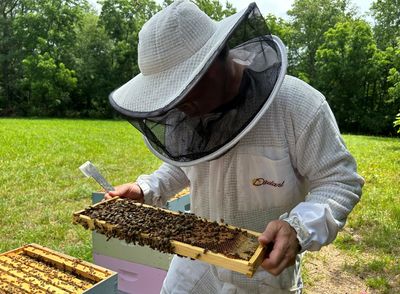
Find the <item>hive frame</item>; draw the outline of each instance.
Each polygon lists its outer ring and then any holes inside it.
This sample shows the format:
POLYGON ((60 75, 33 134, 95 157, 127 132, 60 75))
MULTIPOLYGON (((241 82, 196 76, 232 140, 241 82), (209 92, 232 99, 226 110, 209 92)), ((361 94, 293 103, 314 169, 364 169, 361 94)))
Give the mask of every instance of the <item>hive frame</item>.
MULTIPOLYGON (((198 260, 221 267, 244 274, 249 277, 253 276, 258 267, 262 262, 264 258, 266 250, 260 243, 252 256, 248 261, 242 259, 230 258, 222 254, 213 252, 200 247, 174 240, 170 240, 174 249, 174 253, 179 255, 198 260)), ((110 231, 117 229, 117 225, 113 225, 101 220, 93 219, 83 214, 86 210, 81 210, 73 213, 73 224, 86 224, 87 228, 91 230, 96 230, 96 226, 104 227, 105 229, 110 231)), ((172 214, 179 215, 179 212, 171 211, 166 209, 158 208, 148 205, 139 203, 135 203, 135 205, 161 210, 172 214)), ((120 201, 120 197, 114 197, 114 198, 95 204, 89 207, 95 207, 111 201, 120 201)), ((260 233, 245 229, 239 229, 257 237, 261 235, 260 233)), ((142 233, 140 237, 149 238, 147 234, 142 233)), ((227 225, 228 228, 235 229, 238 227, 227 225)))

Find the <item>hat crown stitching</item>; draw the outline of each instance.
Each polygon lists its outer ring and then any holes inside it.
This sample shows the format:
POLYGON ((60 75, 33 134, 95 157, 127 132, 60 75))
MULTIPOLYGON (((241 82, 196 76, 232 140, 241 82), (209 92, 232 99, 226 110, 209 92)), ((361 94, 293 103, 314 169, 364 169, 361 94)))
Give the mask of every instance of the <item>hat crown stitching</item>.
POLYGON ((139 67, 143 75, 149 75, 156 74, 169 69, 178 64, 185 61, 202 48, 207 41, 209 40, 216 30, 216 23, 202 11, 192 2, 183 0, 175 2, 165 9, 159 12, 150 19, 143 27, 139 34, 139 40, 138 57, 139 67))

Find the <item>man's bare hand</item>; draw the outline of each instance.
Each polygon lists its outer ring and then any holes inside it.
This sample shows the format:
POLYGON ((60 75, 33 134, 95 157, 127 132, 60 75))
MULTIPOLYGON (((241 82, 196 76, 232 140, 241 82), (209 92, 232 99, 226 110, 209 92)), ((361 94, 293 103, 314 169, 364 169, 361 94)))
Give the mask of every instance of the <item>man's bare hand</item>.
POLYGON ((267 271, 274 275, 278 275, 286 268, 294 264, 296 256, 299 251, 299 245, 296 232, 287 222, 279 220, 274 220, 269 223, 262 235, 258 239, 261 244, 265 246, 271 245, 272 250, 265 258, 261 265, 267 271))
POLYGON ((131 199, 136 200, 143 203, 144 201, 144 196, 142 191, 138 184, 134 183, 128 183, 118 186, 116 186, 114 191, 111 191, 105 194, 104 199, 107 200, 117 196, 131 199))

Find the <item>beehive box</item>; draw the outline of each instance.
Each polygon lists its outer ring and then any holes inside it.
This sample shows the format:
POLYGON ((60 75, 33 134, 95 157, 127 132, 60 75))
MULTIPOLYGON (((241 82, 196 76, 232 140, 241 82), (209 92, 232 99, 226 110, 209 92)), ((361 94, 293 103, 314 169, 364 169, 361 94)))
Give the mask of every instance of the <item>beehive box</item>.
MULTIPOLYGON (((126 241, 115 238, 108 239, 105 235, 93 231, 92 238, 92 249, 94 260, 97 255, 103 255, 134 263, 140 264, 167 271, 173 255, 166 254, 153 250, 148 247, 144 247, 125 242, 126 241)), ((93 204, 100 203, 104 197, 104 193, 94 192, 92 195, 93 204)))
MULTIPOLYGON (((93 263, 118 272, 118 290, 123 293, 136 293, 159 294, 173 255, 160 252, 152 249, 147 246, 140 246, 115 238, 108 239, 105 235, 97 233, 93 230, 92 235, 92 245, 93 263)), ((96 204, 104 199, 104 192, 92 192, 92 204, 96 204)))
POLYGON ((72 293, 76 294, 81 293, 117 293, 117 274, 114 272, 90 263, 84 261, 52 250, 36 244, 29 244, 22 247, 0 254, 0 293, 72 293))
POLYGON ((190 212, 190 194, 184 194, 179 197, 175 197, 166 202, 166 209, 173 211, 190 212))
POLYGON ((141 245, 147 245, 153 248, 166 253, 172 253, 206 262, 245 274, 251 277, 262 261, 265 250, 257 241, 258 233, 201 219, 191 214, 184 214, 133 202, 126 199, 114 198, 94 205, 86 209, 74 213, 74 224, 80 224, 88 229, 94 230, 111 238, 117 238, 141 245), (156 232, 148 228, 149 224, 156 226, 160 229, 156 232), (137 213, 143 215, 138 218, 137 213))
MULTIPOLYGON (((155 294, 160 293, 161 288, 171 261, 173 255, 164 253, 154 250, 147 246, 140 246, 115 238, 108 239, 105 235, 92 231, 92 246, 93 262, 99 265, 118 272, 118 291, 125 293, 140 293, 155 294)), ((166 209, 174 211, 190 212, 190 192, 188 187, 181 191, 169 199, 166 204, 166 209)), ((105 192, 92 192, 92 205, 101 202, 104 198, 105 192)))
MULTIPOLYGON (((107 237, 94 231, 92 237, 93 242, 92 247, 94 257, 94 261, 98 255, 102 255, 140 264, 163 270, 168 270, 172 257, 172 255, 155 251, 148 247, 144 247, 127 243, 123 240, 112 238, 107 241, 107 237)), ((175 211, 190 212, 190 195, 186 194, 179 197, 175 197, 167 202, 166 207, 168 210, 175 211)), ((104 193, 94 192, 92 195, 93 204, 100 202, 104 197, 104 193)))

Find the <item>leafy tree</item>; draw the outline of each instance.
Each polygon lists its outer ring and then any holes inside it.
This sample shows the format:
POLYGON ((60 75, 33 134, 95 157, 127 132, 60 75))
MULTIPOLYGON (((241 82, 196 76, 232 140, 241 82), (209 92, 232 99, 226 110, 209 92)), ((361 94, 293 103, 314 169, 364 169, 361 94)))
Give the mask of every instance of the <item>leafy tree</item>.
POLYGON ((14 26, 15 20, 21 9, 21 0, 2 0, 0 3, 0 115, 9 114, 14 112, 14 107, 11 102, 13 97, 18 97, 18 87, 16 82, 18 75, 18 60, 20 53, 18 50, 19 44, 18 38, 16 38, 13 26, 14 26))
POLYGON ((220 0, 195 0, 194 2, 198 5, 201 10, 202 10, 213 19, 217 21, 219 21, 235 13, 236 13, 236 9, 234 8, 230 2, 226 1, 225 5, 225 9, 224 6, 218 1, 220 0))
POLYGON ((25 74, 21 84, 22 88, 26 90, 27 94, 24 107, 29 115, 42 115, 46 116, 51 115, 62 115, 64 111, 64 105, 69 103, 70 96, 70 92, 75 89, 77 82, 74 71, 69 69, 61 62, 56 62, 54 58, 53 59, 47 51, 43 54, 38 54, 29 56, 23 60, 23 66, 25 74))
POLYGON ((395 101, 400 99, 400 73, 398 69, 394 67, 389 70, 389 72, 388 81, 394 85, 390 87, 389 87, 388 91, 390 99, 390 101, 395 101))
POLYGON ((295 0, 288 14, 291 18, 292 33, 287 44, 290 50, 289 55, 291 60, 292 68, 291 73, 314 85, 316 80, 315 58, 318 47, 324 42, 324 33, 338 22, 350 17, 355 13, 350 7, 348 0, 295 0))
POLYGON ((317 51, 316 58, 316 71, 319 77, 317 86, 326 96, 342 128, 348 131, 360 131, 360 124, 365 115, 371 115, 370 113, 374 108, 374 101, 369 101, 373 98, 368 95, 369 84, 373 78, 371 75, 372 61, 376 48, 370 26, 365 21, 357 20, 337 23, 334 28, 329 29, 324 35, 325 40, 317 51))
POLYGON ((376 24, 374 30, 378 46, 380 48, 384 50, 387 47, 396 45, 396 38, 400 36, 400 0, 377 0, 373 2, 371 8, 372 14, 376 20, 376 24))
POLYGON ((112 51, 113 45, 104 28, 99 25, 99 16, 91 11, 84 16, 81 24, 76 28, 77 32, 77 36, 75 54, 75 64, 76 76, 78 80, 77 84, 77 88, 72 99, 72 104, 70 109, 66 114, 69 116, 74 116, 103 117, 110 116, 112 112, 109 106, 107 95, 112 91, 115 86, 110 79, 110 74, 112 71, 112 51))
POLYGON ((269 14, 265 16, 265 18, 266 22, 271 32, 271 34, 278 36, 285 44, 290 42, 289 41, 291 33, 293 33, 289 22, 280 17, 278 17, 272 14, 269 14))
POLYGON ((119 85, 126 82, 139 72, 137 60, 138 34, 144 23, 161 8, 155 1, 149 0, 138 1, 134 0, 101 0, 102 8, 100 16, 99 24, 103 26, 106 32, 110 38, 113 44, 111 51, 112 67, 108 76, 115 85, 119 85))
POLYGON ((25 115, 50 115, 61 114, 69 101, 70 93, 76 85, 73 68, 73 54, 76 35, 74 28, 79 21, 82 15, 88 8, 87 2, 83 0, 24 0, 14 1, 6 0, 15 3, 12 15, 9 22, 10 40, 16 41, 17 50, 10 54, 10 49, 16 49, 9 45, 5 46, 9 52, 3 55, 7 57, 5 63, 9 68, 7 76, 13 78, 3 79, 5 85, 1 88, 13 90, 6 94, 5 109, 11 109, 12 114, 25 115))
POLYGON ((40 53, 49 52, 56 61, 64 60, 62 61, 70 67, 73 62, 73 53, 76 36, 75 26, 81 21, 83 14, 90 9, 86 0, 22 0, 23 2, 21 13, 19 14, 15 24, 15 28, 18 39, 21 40, 22 45, 21 49, 26 55, 40 53))
MULTIPOLYGON (((388 47, 386 51, 389 51, 390 56, 392 56, 393 60, 392 66, 389 71, 389 74, 387 79, 389 83, 388 93, 389 95, 389 102, 390 102, 400 107, 400 38, 398 38, 397 43, 395 48, 388 47)), ((400 117, 400 113, 398 113, 394 122, 394 127, 400 127, 400 117)), ((396 131, 400 134, 400 128, 396 131)))
MULTIPOLYGON (((0 115, 30 115, 108 117, 114 114, 108 104, 107 96, 115 87, 124 83, 139 72, 137 61, 138 32, 149 18, 162 8, 153 0, 101 0, 102 8, 100 15, 90 9, 87 0, 1 0, 0 5, 0 115)), ((273 35, 278 35, 288 48, 289 72, 314 85, 326 95, 342 129, 346 131, 386 134, 393 132, 393 117, 395 127, 400 126, 400 119, 397 113, 400 108, 400 42, 395 40, 399 35, 399 0, 376 0, 371 9, 376 21, 373 31, 367 22, 354 18, 355 12, 349 0, 295 0, 289 14, 289 22, 269 14, 265 18, 273 35)), ((192 0, 212 18, 218 21, 236 12, 231 3, 214 0, 192 0)), ((165 0, 162 5, 170 4, 173 0, 165 0)), ((263 21, 261 14, 255 21, 263 21)))
POLYGON ((400 37, 399 37, 395 46, 393 47, 389 47, 385 50, 389 53, 387 53, 392 59, 392 64, 391 62, 392 67, 390 68, 388 77, 387 79, 390 84, 390 86, 388 89, 388 93, 390 98, 390 102, 400 101, 400 37))
POLYGON ((366 21, 358 20, 339 22, 335 27, 325 32, 325 41, 317 51, 316 67, 319 79, 317 86, 327 97, 342 129, 351 132, 364 132, 378 134, 390 133, 392 120, 400 106, 398 96, 389 95, 396 86, 397 76, 392 68, 395 67, 396 50, 392 48, 382 51, 378 49, 370 26, 366 21))
POLYGON ((276 16, 272 14, 268 14, 265 18, 267 24, 271 32, 271 34, 278 36, 286 46, 287 47, 288 55, 288 73, 292 72, 294 67, 295 67, 295 64, 293 64, 293 59, 292 57, 294 53, 295 55, 295 49, 291 47, 291 38, 294 33, 294 31, 290 23, 286 21, 282 18, 276 16))
MULTIPOLYGON (((236 10, 230 2, 226 1, 225 3, 225 7, 221 4, 219 0, 193 0, 194 3, 209 16, 213 19, 217 21, 224 19, 224 18, 233 14, 236 13, 236 10)), ((163 4, 164 8, 165 7, 169 5, 174 1, 172 0, 165 0, 163 4)))

